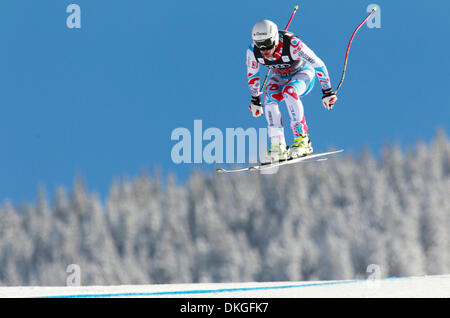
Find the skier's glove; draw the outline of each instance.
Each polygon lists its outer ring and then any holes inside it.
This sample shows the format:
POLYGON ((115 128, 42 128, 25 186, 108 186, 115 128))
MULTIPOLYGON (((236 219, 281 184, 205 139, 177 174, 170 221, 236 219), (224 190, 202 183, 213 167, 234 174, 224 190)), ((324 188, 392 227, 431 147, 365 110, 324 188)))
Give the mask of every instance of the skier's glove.
POLYGON ((338 99, 336 95, 334 93, 330 87, 329 89, 323 90, 322 89, 323 93, 322 101, 325 108, 329 109, 329 110, 333 108, 338 99))
POLYGON ((252 113, 253 117, 258 117, 262 115, 263 113, 263 108, 261 103, 260 96, 252 96, 251 101, 251 105, 250 103, 249 108, 252 113))

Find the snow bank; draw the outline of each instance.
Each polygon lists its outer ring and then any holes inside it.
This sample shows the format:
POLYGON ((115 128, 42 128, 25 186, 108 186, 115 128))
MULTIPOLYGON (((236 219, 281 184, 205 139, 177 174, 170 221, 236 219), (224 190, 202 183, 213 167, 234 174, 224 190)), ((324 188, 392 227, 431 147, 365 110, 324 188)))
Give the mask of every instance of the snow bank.
POLYGON ((311 282, 281 282, 259 283, 236 283, 186 284, 144 285, 100 286, 58 287, 0 287, 0 297, 68 297, 72 298, 87 297, 175 297, 191 298, 198 297, 207 298, 211 297, 232 298, 276 298, 280 297, 295 298, 372 297, 370 298, 385 297, 391 298, 396 297, 430 297, 434 298, 443 297, 450 298, 450 274, 441 276, 433 276, 394 278, 375 280, 325 281, 311 282))

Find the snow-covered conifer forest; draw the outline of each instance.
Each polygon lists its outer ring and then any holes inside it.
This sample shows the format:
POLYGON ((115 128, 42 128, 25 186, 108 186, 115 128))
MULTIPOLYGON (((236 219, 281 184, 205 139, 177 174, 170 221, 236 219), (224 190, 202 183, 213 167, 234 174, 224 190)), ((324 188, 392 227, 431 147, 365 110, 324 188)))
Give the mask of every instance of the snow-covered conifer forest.
POLYGON ((51 189, 39 188, 36 203, 12 202, 6 199, 0 203, 0 285, 65 285, 69 264, 78 264, 81 271, 81 284, 86 285, 221 282, 324 280, 366 278, 369 264, 376 264, 382 277, 450 273, 450 142, 444 131, 439 131, 431 143, 418 142, 414 147, 403 149, 397 146, 386 146, 378 158, 365 149, 357 154, 347 153, 326 161, 287 166, 272 175, 249 173, 221 175, 194 171, 186 182, 178 183, 172 175, 164 179, 156 174, 142 174, 133 178, 116 179, 105 199, 87 191, 83 180, 77 179, 70 191, 64 188, 51 189))

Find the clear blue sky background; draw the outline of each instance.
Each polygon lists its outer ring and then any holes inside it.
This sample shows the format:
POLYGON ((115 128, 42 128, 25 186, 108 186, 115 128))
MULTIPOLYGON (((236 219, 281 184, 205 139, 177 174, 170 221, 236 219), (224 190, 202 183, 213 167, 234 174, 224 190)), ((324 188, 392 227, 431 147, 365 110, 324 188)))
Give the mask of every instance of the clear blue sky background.
MULTIPOLYGON (((76 175, 82 175, 90 190, 106 196, 112 180, 117 177, 136 176, 143 168, 151 172, 159 166, 164 176, 173 171, 181 182, 187 179, 192 169, 199 168, 213 171, 213 165, 174 164, 169 156, 174 142, 170 140, 171 131, 179 126, 192 129, 194 119, 203 119, 203 127, 233 128, 266 127, 265 118, 254 119, 248 110, 249 94, 246 81, 245 52, 251 40, 251 28, 256 21, 267 18, 284 27, 296 3, 300 8, 290 28, 326 62, 335 88, 340 78, 346 46, 353 30, 366 15, 367 1, 220 1, 70 0, 52 0, 34 1, 3 1, 0 12, 0 202, 9 197, 14 202, 35 201, 38 184, 44 184, 51 195, 58 184, 70 189, 76 175), (66 7, 71 3, 80 4, 82 12, 82 30, 71 30, 66 27, 66 7)), ((347 74, 335 109, 328 111, 321 106, 321 92, 318 85, 304 100, 307 119, 316 151, 326 150, 330 146, 341 147, 356 153, 366 145, 376 154, 386 144, 398 143, 405 147, 413 146, 419 138, 429 142, 439 126, 450 132, 450 108, 448 104, 449 64, 449 43, 448 38, 450 1, 395 1, 372 1, 381 7, 382 29, 370 29, 364 26, 357 35, 351 49, 347 74)), ((288 117, 283 103, 281 110, 287 123, 288 117)))

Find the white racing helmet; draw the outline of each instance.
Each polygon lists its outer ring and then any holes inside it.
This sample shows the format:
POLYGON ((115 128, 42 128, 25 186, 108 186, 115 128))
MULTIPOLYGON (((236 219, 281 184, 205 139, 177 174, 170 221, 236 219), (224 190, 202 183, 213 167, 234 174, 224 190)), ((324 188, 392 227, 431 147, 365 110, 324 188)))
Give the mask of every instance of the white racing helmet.
POLYGON ((257 22, 254 26, 252 30, 252 38, 255 44, 260 50, 264 50, 271 49, 275 46, 277 46, 279 41, 278 29, 277 25, 273 22, 268 20, 264 20, 257 22))

